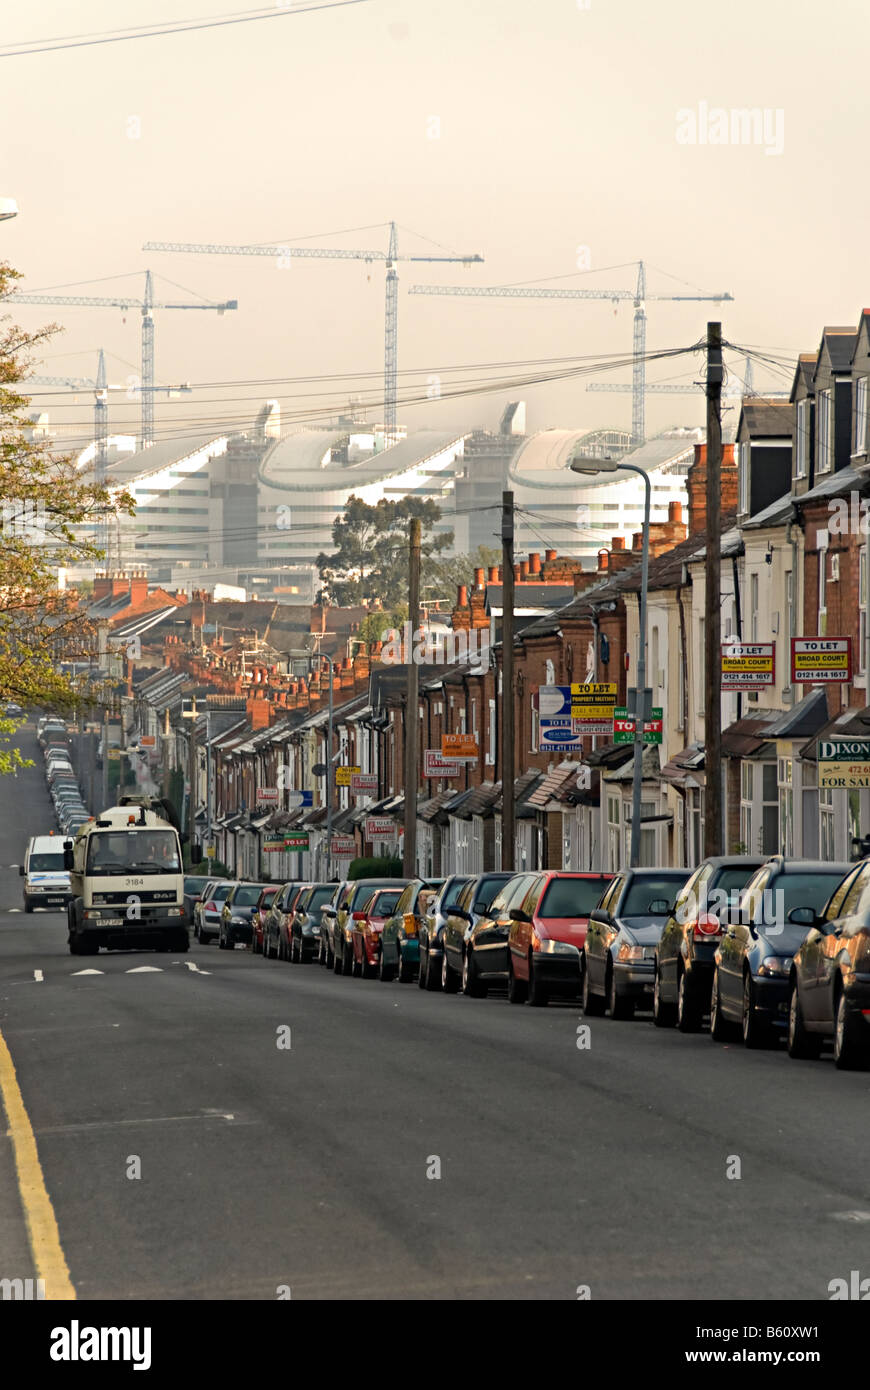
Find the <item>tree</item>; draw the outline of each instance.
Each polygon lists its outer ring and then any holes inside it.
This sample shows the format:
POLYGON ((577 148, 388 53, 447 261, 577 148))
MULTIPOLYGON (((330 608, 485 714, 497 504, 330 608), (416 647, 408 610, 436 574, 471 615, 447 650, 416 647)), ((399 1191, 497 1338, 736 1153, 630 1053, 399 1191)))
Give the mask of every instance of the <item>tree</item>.
POLYGON ((386 640, 386 633, 392 629, 401 630, 403 624, 408 618, 409 611, 407 604, 401 604, 387 609, 377 609, 368 614, 361 622, 358 634, 359 638, 368 645, 386 640))
MULTIPOLYGON (((108 490, 77 471, 74 456, 54 454, 51 441, 34 437, 24 410, 30 401, 15 388, 34 366, 34 354, 57 330, 51 325, 34 334, 26 334, 6 316, 0 318, 0 642, 0 700, 63 709, 74 708, 84 693, 84 681, 60 672, 59 660, 87 659, 92 630, 81 611, 76 590, 58 588, 58 569, 99 559, 102 554, 94 539, 96 521, 109 509, 132 511, 132 499, 125 493, 113 501, 108 490)), ((18 749, 8 747, 17 722, 0 720, 0 774, 27 765, 18 749)), ((7 264, 0 262, 0 301, 12 291, 19 274, 7 264)), ((90 704, 96 693, 91 685, 87 691, 90 704)))
POLYGON ((422 564, 422 599, 446 599, 450 607, 455 603, 457 586, 474 584, 474 570, 481 567, 486 571, 492 566, 501 565, 502 555, 501 549, 480 545, 475 553, 460 555, 449 558, 428 557, 422 564))
POLYGON ((394 607, 407 600, 409 523, 414 516, 422 521, 422 561, 439 554, 453 543, 453 532, 434 535, 431 529, 441 518, 441 510, 434 501, 410 497, 394 501, 382 500, 371 506, 352 494, 348 499, 343 515, 336 518, 331 532, 336 550, 332 555, 319 554, 317 564, 327 597, 340 606, 379 603, 385 607, 394 607))

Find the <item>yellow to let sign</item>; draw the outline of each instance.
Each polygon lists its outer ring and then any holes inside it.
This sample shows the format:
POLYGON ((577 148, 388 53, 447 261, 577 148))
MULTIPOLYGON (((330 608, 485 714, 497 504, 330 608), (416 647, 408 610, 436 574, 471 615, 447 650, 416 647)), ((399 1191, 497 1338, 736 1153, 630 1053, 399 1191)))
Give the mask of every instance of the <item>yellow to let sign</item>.
POLYGON ((361 773, 361 768, 358 766, 340 766, 336 768, 335 777, 335 784, 340 787, 343 786, 350 787, 352 775, 361 773))
POLYGON ((597 720, 608 717, 608 712, 612 718, 615 701, 611 704, 605 705, 589 705, 571 704, 571 715, 572 719, 588 720, 592 719, 597 720))
POLYGON ((585 697, 589 695, 612 697, 612 703, 616 705, 617 683, 572 683, 570 689, 571 697, 585 697))

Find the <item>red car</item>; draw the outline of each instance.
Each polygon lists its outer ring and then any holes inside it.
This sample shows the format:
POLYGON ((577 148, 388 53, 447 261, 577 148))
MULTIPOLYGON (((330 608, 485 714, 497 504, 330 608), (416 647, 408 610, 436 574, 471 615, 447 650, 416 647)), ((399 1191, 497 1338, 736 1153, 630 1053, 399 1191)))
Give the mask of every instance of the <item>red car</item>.
POLYGON ((275 896, 279 889, 280 885, 273 885, 263 888, 252 915, 252 926, 251 949, 254 954, 263 954, 264 931, 266 918, 275 896))
POLYGON ((582 949, 585 941, 590 911, 597 905, 613 877, 612 873, 553 871, 546 870, 537 872, 521 902, 510 909, 511 924, 508 941, 508 997, 513 1004, 527 1001, 534 1006, 546 1005, 552 995, 579 998, 582 986, 582 949))
POLYGON ((385 921, 393 914, 405 885, 390 888, 382 887, 375 890, 358 910, 353 911, 351 934, 353 954, 352 975, 357 978, 373 978, 376 972, 380 950, 380 937, 385 921))

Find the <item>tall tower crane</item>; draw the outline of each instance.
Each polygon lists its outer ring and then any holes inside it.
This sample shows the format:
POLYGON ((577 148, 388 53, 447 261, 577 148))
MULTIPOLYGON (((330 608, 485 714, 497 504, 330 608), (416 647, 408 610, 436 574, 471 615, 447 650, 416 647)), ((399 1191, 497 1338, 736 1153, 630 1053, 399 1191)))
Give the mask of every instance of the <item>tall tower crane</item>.
MULTIPOLYGON (((755 392, 753 381, 753 366, 751 358, 746 357, 742 381, 735 373, 732 377, 732 389, 723 391, 723 398, 738 399, 742 400, 761 394, 767 399, 789 398, 790 392, 766 390, 762 393, 755 392)), ((657 393, 662 394, 704 394, 705 384, 699 381, 691 384, 665 383, 645 384, 645 394, 657 393)), ((592 382, 586 386, 587 391, 598 392, 625 393, 635 390, 632 383, 592 382)))
POLYGON ((728 292, 709 294, 647 294, 645 264, 640 260, 635 291, 623 290, 548 288, 513 286, 494 287, 442 286, 414 285, 409 292, 413 294, 516 298, 609 300, 615 302, 630 300, 634 303, 632 408, 632 440, 635 445, 643 444, 645 437, 645 400, 646 299, 661 301, 731 301, 734 297, 728 292))
POLYGON ((14 292, 5 296, 3 302, 29 304, 45 304, 81 307, 114 308, 124 310, 138 307, 142 316, 141 350, 141 447, 148 448, 154 441, 154 395, 156 390, 154 378, 154 310, 197 310, 214 311, 221 315, 226 311, 238 309, 238 300, 231 300, 220 303, 160 303, 154 301, 152 273, 149 269, 145 274, 145 293, 143 299, 127 296, 110 297, 96 296, 65 296, 14 292))
POLYGON ((386 262, 384 389, 384 418, 385 446, 395 441, 397 429, 398 288, 396 263, 400 261, 472 264, 484 261, 481 255, 399 255, 396 223, 391 221, 388 251, 264 245, 237 245, 160 242, 145 242, 143 249, 149 251, 165 251, 198 254, 225 254, 259 256, 289 260, 296 258, 345 259, 386 262))

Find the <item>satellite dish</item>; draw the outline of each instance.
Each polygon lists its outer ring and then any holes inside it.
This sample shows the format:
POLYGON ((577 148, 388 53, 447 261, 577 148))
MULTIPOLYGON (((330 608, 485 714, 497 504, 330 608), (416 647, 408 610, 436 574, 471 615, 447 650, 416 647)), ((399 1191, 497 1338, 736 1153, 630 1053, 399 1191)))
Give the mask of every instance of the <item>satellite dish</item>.
POLYGON ((325 776, 328 770, 327 765, 323 763, 318 763, 312 766, 312 773, 316 776, 325 776))

